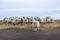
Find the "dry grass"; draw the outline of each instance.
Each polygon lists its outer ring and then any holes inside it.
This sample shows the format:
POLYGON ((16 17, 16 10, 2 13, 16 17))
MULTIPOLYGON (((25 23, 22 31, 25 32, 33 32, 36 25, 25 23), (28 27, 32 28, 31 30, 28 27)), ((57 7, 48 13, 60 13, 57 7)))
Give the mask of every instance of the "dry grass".
MULTIPOLYGON (((32 28, 32 25, 30 24, 18 24, 14 26, 15 25, 9 24, 0 24, 0 29, 4 29, 13 28, 14 30, 14 28, 18 29, 25 28, 32 28)), ((60 23, 52 23, 48 24, 41 24, 41 29, 49 29, 53 28, 58 27, 60 26, 60 23)))
POLYGON ((14 30, 14 28, 18 29, 23 28, 31 28, 32 27, 31 24, 19 24, 15 25, 9 24, 0 24, 0 29, 4 29, 13 28, 14 30))
POLYGON ((50 29, 60 27, 60 24, 55 23, 51 23, 49 24, 43 24, 42 29, 50 29))

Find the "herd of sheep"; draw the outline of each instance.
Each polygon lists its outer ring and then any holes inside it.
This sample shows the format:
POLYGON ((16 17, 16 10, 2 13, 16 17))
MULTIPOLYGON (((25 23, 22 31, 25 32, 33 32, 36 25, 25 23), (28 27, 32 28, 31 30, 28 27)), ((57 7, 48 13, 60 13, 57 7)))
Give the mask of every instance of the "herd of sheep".
POLYGON ((42 19, 42 18, 35 16, 36 17, 30 16, 32 17, 11 17, 7 18, 9 17, 4 17, 2 21, 2 22, 7 23, 9 23, 15 25, 20 23, 23 24, 31 23, 35 20, 40 22, 38 23, 52 23, 53 21, 53 19, 49 17, 46 17, 42 19))

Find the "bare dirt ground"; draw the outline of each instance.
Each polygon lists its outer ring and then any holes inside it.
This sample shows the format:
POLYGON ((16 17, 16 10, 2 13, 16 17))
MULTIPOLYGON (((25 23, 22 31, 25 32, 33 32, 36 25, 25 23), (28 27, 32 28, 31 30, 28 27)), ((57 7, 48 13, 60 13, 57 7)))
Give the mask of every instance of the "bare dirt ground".
POLYGON ((33 30, 29 29, 10 29, 0 30, 0 40, 60 40, 60 28, 54 28, 56 29, 43 30, 42 30, 35 32, 33 30))

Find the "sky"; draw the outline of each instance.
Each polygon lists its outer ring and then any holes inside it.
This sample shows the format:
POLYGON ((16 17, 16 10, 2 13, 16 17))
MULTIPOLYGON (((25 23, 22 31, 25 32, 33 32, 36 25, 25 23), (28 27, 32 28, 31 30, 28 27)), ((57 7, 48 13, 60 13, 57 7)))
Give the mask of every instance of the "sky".
POLYGON ((52 17, 56 19, 60 19, 60 0, 0 0, 0 19, 1 19, 5 17, 13 17, 18 16, 16 17, 27 16, 36 16, 43 17, 48 16, 52 17))

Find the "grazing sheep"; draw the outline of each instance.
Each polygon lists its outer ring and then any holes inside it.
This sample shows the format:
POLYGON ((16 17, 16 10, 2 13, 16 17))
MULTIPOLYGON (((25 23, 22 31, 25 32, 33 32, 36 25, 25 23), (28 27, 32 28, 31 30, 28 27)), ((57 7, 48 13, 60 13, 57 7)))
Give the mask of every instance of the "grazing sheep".
POLYGON ((3 22, 6 23, 14 24, 14 25, 19 23, 24 24, 28 23, 32 24, 34 20, 39 22, 40 24, 53 23, 54 21, 52 18, 48 17, 46 17, 42 19, 36 16, 35 17, 31 16, 27 17, 20 17, 22 18, 18 17, 8 17, 10 18, 6 17, 3 19, 3 22))
POLYGON ((18 23, 17 17, 13 17, 13 19, 11 21, 12 24, 15 25, 18 23))
POLYGON ((33 17, 29 17, 28 22, 28 23, 32 23, 34 19, 33 17))
POLYGON ((41 18, 36 16, 33 18, 41 23, 41 18))
POLYGON ((38 31, 40 26, 39 21, 34 20, 32 24, 32 26, 34 30, 34 31, 38 31))
POLYGON ((23 24, 27 24, 28 23, 28 19, 25 17, 23 17, 21 21, 23 21, 23 24))
POLYGON ((18 23, 22 23, 22 21, 20 17, 17 18, 18 23))
POLYGON ((3 20, 4 23, 10 23, 12 21, 8 18, 6 16, 3 20))
POLYGON ((46 17, 46 21, 45 19, 46 23, 52 23, 53 21, 54 20, 50 17, 46 17))

